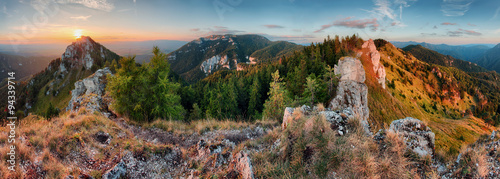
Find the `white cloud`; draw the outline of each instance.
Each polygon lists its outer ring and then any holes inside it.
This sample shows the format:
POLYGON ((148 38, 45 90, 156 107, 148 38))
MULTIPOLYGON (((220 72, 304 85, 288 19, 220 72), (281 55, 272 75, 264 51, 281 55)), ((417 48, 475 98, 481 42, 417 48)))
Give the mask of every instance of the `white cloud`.
POLYGON ((369 12, 376 16, 380 23, 385 25, 386 26, 406 27, 406 26, 403 22, 403 14, 404 8, 406 8, 410 7, 412 3, 418 1, 416 0, 375 0, 373 1, 375 6, 372 10, 367 10, 367 12, 369 12), (388 21, 384 23, 383 21, 388 21))
POLYGON ((87 16, 80 16, 70 17, 71 19, 80 20, 84 20, 85 21, 93 15, 89 15, 87 16))
POLYGON ((114 9, 114 5, 106 0, 57 0, 58 3, 65 4, 79 4, 89 8, 105 11, 109 12, 113 10, 114 9))
POLYGON ((441 7, 441 10, 445 16, 463 16, 469 10, 469 6, 473 3, 474 0, 443 0, 441 7))

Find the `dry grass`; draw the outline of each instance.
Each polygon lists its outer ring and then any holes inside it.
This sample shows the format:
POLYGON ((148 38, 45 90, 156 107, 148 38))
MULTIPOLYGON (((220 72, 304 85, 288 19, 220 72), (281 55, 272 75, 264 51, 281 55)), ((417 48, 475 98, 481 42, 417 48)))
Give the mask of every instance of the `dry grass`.
POLYGON ((352 119, 348 121, 348 125, 349 133, 343 136, 337 136, 323 117, 318 116, 306 117, 299 112, 294 113, 294 117, 300 116, 283 131, 276 129, 268 135, 272 139, 262 143, 262 145, 273 145, 273 141, 280 139, 282 144, 276 150, 266 150, 262 152, 254 154, 253 160, 254 164, 254 171, 257 178, 334 178, 414 178, 418 175, 416 170, 412 168, 413 162, 407 156, 405 143, 395 133, 389 133, 384 141, 385 149, 381 149, 379 145, 370 137, 365 134, 358 120, 352 119))
POLYGON ((220 130, 224 130, 241 129, 249 127, 252 128, 259 126, 267 128, 272 128, 277 125, 276 121, 269 120, 265 120, 257 121, 252 123, 248 122, 234 121, 228 119, 224 120, 208 119, 193 121, 189 123, 184 122, 180 121, 158 119, 150 123, 137 123, 131 122, 129 123, 147 128, 157 128, 180 135, 185 134, 189 135, 195 133, 202 134, 209 131, 220 130))

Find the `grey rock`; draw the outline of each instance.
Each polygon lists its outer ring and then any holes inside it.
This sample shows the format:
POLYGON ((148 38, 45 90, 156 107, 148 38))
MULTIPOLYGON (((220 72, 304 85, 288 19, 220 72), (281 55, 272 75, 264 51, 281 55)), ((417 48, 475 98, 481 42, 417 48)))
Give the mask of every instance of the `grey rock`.
POLYGON ((417 119, 410 117, 406 117, 408 118, 396 120, 391 123, 389 130, 390 131, 394 132, 403 137, 404 141, 406 141, 407 148, 411 150, 420 156, 423 157, 427 155, 433 156, 434 154, 435 139, 435 135, 430 128, 426 126, 423 122, 417 119))
POLYGON ((496 136, 496 132, 497 131, 493 130, 490 137, 490 140, 494 140, 494 139, 496 136))
POLYGON ((127 169, 125 163, 122 161, 121 161, 111 169, 105 172, 102 176, 103 179, 116 179, 121 178, 126 176, 127 169))
POLYGON ((97 70, 94 74, 82 80, 75 82, 75 89, 71 91, 72 97, 66 109, 67 110, 77 111, 80 106, 85 106, 87 110, 91 112, 98 111, 102 108, 108 104, 103 104, 103 96, 105 93, 107 78, 106 80, 108 74, 112 75, 112 72, 107 68, 97 70))

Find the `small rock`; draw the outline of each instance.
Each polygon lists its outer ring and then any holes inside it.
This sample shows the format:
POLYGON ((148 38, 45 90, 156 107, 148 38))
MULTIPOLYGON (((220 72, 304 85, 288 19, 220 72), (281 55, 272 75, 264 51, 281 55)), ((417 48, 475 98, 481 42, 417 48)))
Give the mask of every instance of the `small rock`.
POLYGON ((118 164, 114 166, 114 167, 103 174, 102 177, 104 179, 116 179, 121 178, 126 176, 126 173, 127 169, 125 164, 124 163, 124 162, 119 162, 118 164))

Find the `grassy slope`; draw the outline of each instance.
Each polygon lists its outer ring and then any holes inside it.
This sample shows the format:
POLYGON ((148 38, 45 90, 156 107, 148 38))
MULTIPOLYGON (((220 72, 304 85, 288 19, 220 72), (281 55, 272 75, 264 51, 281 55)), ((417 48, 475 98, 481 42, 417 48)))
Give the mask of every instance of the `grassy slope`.
POLYGON ((401 51, 389 44, 379 49, 381 56, 381 63, 385 66, 387 77, 387 83, 394 81, 395 88, 386 87, 387 91, 383 89, 377 84, 371 64, 367 56, 363 56, 362 59, 367 75, 367 79, 366 83, 369 88, 369 96, 370 122, 374 123, 373 131, 386 127, 394 120, 400 119, 408 116, 420 119, 428 124, 436 135, 436 153, 442 156, 452 156, 458 153, 464 144, 469 144, 477 140, 481 134, 488 134, 495 128, 484 123, 483 120, 470 116, 461 117, 460 112, 470 107, 474 103, 474 97, 466 93, 464 99, 456 100, 451 99, 447 100, 433 99, 431 94, 441 90, 437 78, 434 73, 424 70, 406 71, 413 66, 428 66, 427 63, 419 61, 415 58, 411 56, 405 57, 401 51), (435 102, 436 109, 432 108, 435 102), (432 86, 438 88, 433 90, 432 86), (431 82, 436 84, 429 84, 431 82))

